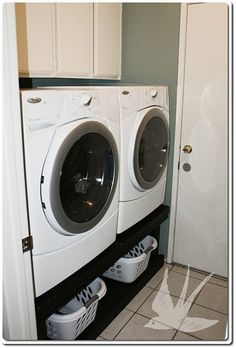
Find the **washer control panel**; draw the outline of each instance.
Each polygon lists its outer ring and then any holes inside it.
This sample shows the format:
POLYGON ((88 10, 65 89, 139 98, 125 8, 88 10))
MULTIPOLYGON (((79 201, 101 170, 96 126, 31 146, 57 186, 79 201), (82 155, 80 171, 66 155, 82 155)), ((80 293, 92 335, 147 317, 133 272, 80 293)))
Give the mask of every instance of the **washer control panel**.
POLYGON ((98 113, 99 113, 100 109, 100 103, 98 98, 95 94, 84 92, 79 92, 75 93, 65 94, 63 115, 64 114, 66 118, 72 118, 72 119, 78 116, 83 117, 83 114, 85 117, 91 114, 98 113))
POLYGON ((91 104, 93 97, 91 94, 85 93, 75 93, 77 94, 72 94, 70 95, 66 98, 69 104, 70 103, 76 105, 79 107, 84 106, 89 106, 91 104))

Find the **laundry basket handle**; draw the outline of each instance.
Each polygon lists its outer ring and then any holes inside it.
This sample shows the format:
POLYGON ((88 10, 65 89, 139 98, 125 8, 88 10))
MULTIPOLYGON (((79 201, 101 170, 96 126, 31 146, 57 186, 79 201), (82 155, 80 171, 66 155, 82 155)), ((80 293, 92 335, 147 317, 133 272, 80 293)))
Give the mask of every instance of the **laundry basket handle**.
POLYGON ((94 302, 99 299, 99 296, 98 295, 94 295, 84 306, 86 309, 94 302))
POLYGON ((155 248, 153 246, 149 246, 144 252, 146 254, 147 254, 155 248))

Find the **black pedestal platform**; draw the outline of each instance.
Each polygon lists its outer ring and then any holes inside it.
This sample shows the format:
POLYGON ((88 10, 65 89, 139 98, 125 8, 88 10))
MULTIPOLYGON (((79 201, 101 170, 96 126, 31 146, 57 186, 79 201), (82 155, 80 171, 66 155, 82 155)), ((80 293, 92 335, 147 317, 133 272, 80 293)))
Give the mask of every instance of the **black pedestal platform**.
MULTIPOLYGON (((35 299, 38 339, 41 340, 46 340, 46 329, 45 322, 48 317, 59 309, 79 292, 87 285, 97 277, 101 275, 122 256, 127 253, 130 249, 147 235, 152 235, 159 241, 160 224, 168 217, 169 211, 169 207, 162 205, 144 219, 117 237, 116 241, 107 249, 88 264, 46 293, 35 299)), ((136 281, 130 284, 126 284, 104 278, 107 288, 107 293, 99 302, 95 321, 79 336, 79 340, 94 340, 143 287, 162 266, 164 262, 164 256, 158 254, 158 247, 151 255, 148 268, 136 281)))

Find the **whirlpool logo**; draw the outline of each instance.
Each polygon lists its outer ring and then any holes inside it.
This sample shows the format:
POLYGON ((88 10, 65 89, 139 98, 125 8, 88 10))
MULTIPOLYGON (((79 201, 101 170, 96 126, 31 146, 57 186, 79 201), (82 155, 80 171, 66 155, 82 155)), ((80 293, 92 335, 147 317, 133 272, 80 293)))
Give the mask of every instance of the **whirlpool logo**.
POLYGON ((152 310, 158 314, 154 317, 144 326, 157 330, 169 330, 174 328, 186 333, 194 332, 202 330, 210 327, 216 324, 220 320, 211 320, 202 318, 186 317, 189 311, 193 301, 199 293, 203 287, 209 280, 213 274, 213 273, 206 277, 192 293, 186 300, 186 295, 188 287, 189 279, 189 266, 188 268, 185 280, 180 296, 176 305, 173 304, 168 287, 168 269, 166 268, 163 280, 160 288, 152 304, 152 310))

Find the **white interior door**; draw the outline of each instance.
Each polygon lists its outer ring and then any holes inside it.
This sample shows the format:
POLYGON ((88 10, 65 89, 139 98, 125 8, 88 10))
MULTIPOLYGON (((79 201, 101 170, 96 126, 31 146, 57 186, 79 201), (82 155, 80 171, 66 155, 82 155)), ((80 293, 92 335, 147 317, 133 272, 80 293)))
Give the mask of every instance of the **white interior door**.
POLYGON ((187 18, 187 34, 185 64, 185 73, 183 95, 183 111, 181 149, 179 168, 179 179, 173 261, 202 270, 215 273, 222 276, 227 276, 227 234, 228 230, 227 221, 227 165, 227 124, 228 120, 227 109, 227 5, 222 3, 215 3, 201 4, 189 4, 187 18), (182 150, 186 144, 192 147, 185 149, 193 152, 186 153, 182 150))

